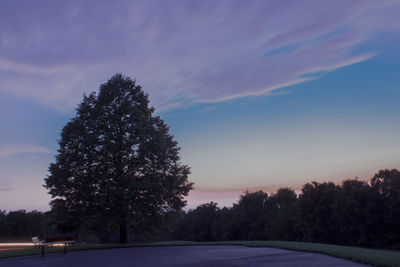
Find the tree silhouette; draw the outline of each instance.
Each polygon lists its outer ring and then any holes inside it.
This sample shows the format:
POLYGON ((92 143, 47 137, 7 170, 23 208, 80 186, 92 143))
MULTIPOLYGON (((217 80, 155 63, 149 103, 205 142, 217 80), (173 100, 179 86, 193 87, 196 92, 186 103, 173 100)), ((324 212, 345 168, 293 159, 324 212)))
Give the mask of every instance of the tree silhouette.
POLYGON ((385 236, 386 242, 392 245, 398 243, 400 239, 400 232, 399 228, 400 222, 400 172, 396 169, 389 170, 385 169, 386 170, 381 170, 377 173, 374 176, 371 180, 371 186, 375 192, 379 193, 383 199, 384 205, 383 204, 385 214, 384 217, 384 226, 386 234, 385 236))
POLYGON ((323 242, 332 243, 336 242, 336 227, 333 215, 335 202, 340 188, 331 182, 325 183, 312 182, 304 185, 302 189, 302 192, 299 197, 299 213, 303 235, 303 240, 318 242, 323 242))
POLYGON ((297 207, 298 201, 296 193, 292 189, 288 188, 280 188, 275 195, 270 196, 270 200, 273 204, 273 214, 274 215, 270 216, 269 228, 270 234, 269 232, 268 236, 273 239, 288 240, 295 240, 299 235, 299 231, 297 228, 297 207))
POLYGON ((271 204, 268 198, 268 194, 261 191, 251 192, 246 191, 243 195, 240 196, 240 199, 236 205, 235 203, 232 209, 233 217, 233 231, 235 231, 235 235, 236 239, 248 240, 265 239, 265 228, 267 228, 266 223, 270 214, 271 208, 271 204))
POLYGON ((50 174, 45 180, 45 186, 53 198, 51 202, 53 217, 59 220, 64 229, 87 229, 104 228, 108 230, 119 225, 121 243, 127 242, 129 225, 137 230, 147 225, 157 223, 163 215, 181 210, 185 203, 184 198, 193 185, 188 181, 189 167, 180 163, 178 144, 169 132, 169 128, 160 117, 154 115, 154 108, 150 107, 148 97, 134 81, 120 74, 116 74, 106 83, 101 86, 98 94, 94 92, 85 97, 77 109, 77 115, 63 128, 56 160, 49 167, 50 174))
POLYGON ((377 227, 382 220, 381 198, 371 188, 367 182, 354 179, 348 179, 343 181, 339 191, 336 197, 336 201, 334 207, 333 217, 336 224, 336 229, 337 243, 349 245, 367 246, 376 243, 382 239, 376 233, 381 229, 377 227))

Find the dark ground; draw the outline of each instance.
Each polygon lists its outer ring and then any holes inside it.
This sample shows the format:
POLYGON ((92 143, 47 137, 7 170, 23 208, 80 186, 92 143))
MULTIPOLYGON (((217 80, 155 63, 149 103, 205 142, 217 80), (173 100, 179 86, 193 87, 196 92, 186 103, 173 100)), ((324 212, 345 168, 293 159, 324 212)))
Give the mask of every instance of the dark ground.
POLYGON ((58 267, 69 266, 91 266, 95 267, 100 266, 108 266, 112 267, 123 266, 222 266, 288 266, 292 267, 299 266, 303 267, 308 266, 366 266, 358 263, 319 254, 309 253, 271 248, 256 248, 240 246, 173 246, 169 247, 142 247, 110 249, 95 250, 71 252, 64 255, 60 253, 54 254, 49 254, 42 257, 38 255, 4 259, 0 261, 0 266, 19 267, 47 267, 54 266, 58 267))

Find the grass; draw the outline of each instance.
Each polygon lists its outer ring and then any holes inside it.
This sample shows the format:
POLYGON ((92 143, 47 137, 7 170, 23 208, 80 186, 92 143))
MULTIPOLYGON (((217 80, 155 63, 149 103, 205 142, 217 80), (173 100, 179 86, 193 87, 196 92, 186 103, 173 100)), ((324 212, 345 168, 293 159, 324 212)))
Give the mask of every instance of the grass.
POLYGON ((324 254, 357 262, 371 265, 376 266, 400 266, 400 252, 394 251, 385 250, 377 249, 371 249, 355 247, 334 245, 326 244, 315 243, 297 242, 275 241, 260 241, 248 245, 253 246, 272 247, 286 249, 309 252, 324 254))
MULTIPOLYGON (((159 247, 162 246, 187 246, 210 245, 239 245, 253 247, 270 247, 286 249, 300 251, 318 253, 332 256, 375 266, 400 266, 400 252, 394 251, 344 246, 325 244, 300 242, 278 241, 228 241, 206 242, 178 241, 167 241, 165 242, 159 242, 140 244, 79 244, 68 248, 68 251, 74 251, 98 249, 108 249, 117 248, 153 246, 159 247)), ((41 250, 30 247, 24 247, 11 250, 0 250, 0 258, 4 258, 29 255, 40 255, 41 250)), ((55 253, 62 252, 63 248, 57 247, 52 248, 46 248, 46 253, 55 253)), ((7 247, 1 247, 0 249, 4 249, 7 247)))

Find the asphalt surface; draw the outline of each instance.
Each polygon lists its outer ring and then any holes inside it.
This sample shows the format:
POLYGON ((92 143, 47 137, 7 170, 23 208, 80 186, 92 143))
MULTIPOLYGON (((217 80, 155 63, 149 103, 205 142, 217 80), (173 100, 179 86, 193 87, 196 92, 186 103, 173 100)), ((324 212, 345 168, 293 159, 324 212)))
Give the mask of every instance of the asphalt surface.
POLYGON ((54 266, 58 267, 71 266, 77 267, 81 266, 90 267, 110 266, 114 267, 123 266, 192 266, 196 267, 205 266, 259 266, 294 267, 299 266, 303 267, 310 266, 346 266, 344 267, 367 266, 341 259, 319 254, 301 252, 285 250, 274 248, 257 248, 238 246, 173 246, 171 247, 145 247, 110 249, 70 252, 66 254, 49 254, 42 257, 38 255, 4 259, 0 260, 0 266, 17 267, 47 267, 54 266))

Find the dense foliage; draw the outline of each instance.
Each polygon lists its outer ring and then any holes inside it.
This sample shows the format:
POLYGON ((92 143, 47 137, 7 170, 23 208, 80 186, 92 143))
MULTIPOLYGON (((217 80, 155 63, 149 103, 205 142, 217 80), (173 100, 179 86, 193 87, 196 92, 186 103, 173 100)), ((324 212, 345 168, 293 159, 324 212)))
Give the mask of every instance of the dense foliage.
POLYGON ((246 192, 241 196, 239 201, 230 208, 220 208, 213 202, 201 205, 194 209, 182 214, 180 221, 176 224, 171 239, 202 241, 227 240, 285 240, 315 242, 338 244, 356 246, 379 247, 400 247, 400 172, 394 168, 393 170, 381 170, 373 177, 369 183, 355 179, 349 179, 344 181, 339 185, 329 182, 320 183, 314 182, 305 184, 298 196, 293 190, 286 188, 279 189, 275 194, 269 195, 261 191, 255 192, 246 192))
MULTIPOLYGON (((400 248, 400 200, 400 171, 394 170, 380 170, 368 183, 357 179, 349 179, 344 181, 339 185, 329 182, 320 183, 314 182, 305 184, 298 195, 292 190, 288 188, 281 188, 274 194, 269 195, 261 191, 253 192, 244 192, 239 201, 229 208, 219 208, 215 202, 203 204, 187 212, 181 211, 179 219, 174 216, 164 217, 164 224, 149 225, 138 233, 131 233, 132 240, 139 241, 172 240, 214 241, 235 240, 284 240, 328 243, 355 246, 400 248)), ((8 212, 0 211, 0 240, 27 240, 32 236, 46 237, 57 234, 54 227, 48 223, 59 225, 52 213, 44 213, 36 211, 28 212, 21 210, 8 212)), ((99 221, 91 228, 82 229, 78 240, 91 242, 109 238, 112 233, 106 228, 100 231, 93 231, 98 225, 102 226, 104 222, 99 221)))
POLYGON ((154 108, 150 107, 148 97, 138 85, 128 77, 117 74, 101 86, 99 92, 85 96, 78 108, 76 116, 62 129, 56 161, 49 166, 50 175, 45 179, 45 186, 53 198, 51 202, 53 220, 61 231, 70 232, 94 231, 104 241, 115 241, 109 238, 119 228, 121 244, 128 241, 129 232, 135 231, 139 233, 150 226, 158 226, 173 214, 180 211, 185 204, 184 198, 192 187, 188 181, 189 167, 180 163, 179 150, 177 143, 169 132, 169 128, 160 117, 154 115, 154 108))
POLYGON ((56 230, 50 224, 48 214, 39 211, 35 211, 27 212, 24 210, 11 211, 7 213, 0 210, 0 242, 7 242, 26 241, 30 241, 31 236, 41 236, 39 237, 54 235, 56 230))

